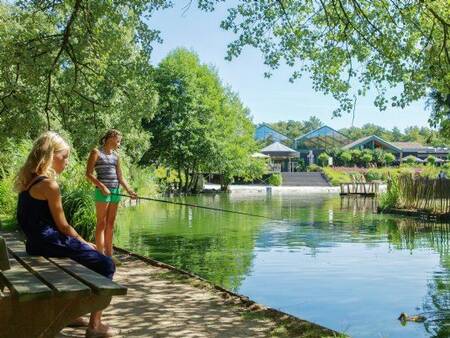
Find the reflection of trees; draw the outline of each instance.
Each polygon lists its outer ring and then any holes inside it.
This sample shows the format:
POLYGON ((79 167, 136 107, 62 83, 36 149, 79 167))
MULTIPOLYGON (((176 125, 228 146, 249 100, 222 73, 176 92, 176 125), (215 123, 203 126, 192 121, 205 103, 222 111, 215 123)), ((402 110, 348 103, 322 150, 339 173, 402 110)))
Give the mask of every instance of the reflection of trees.
POLYGON ((231 289, 237 289, 251 268, 255 245, 262 248, 285 247, 292 249, 308 247, 311 255, 319 255, 327 248, 344 243, 363 243, 368 246, 377 246, 387 241, 392 249, 403 250, 413 250, 421 248, 432 249, 440 254, 442 270, 435 272, 429 282, 427 295, 422 303, 428 319, 424 327, 436 338, 450 337, 449 329, 450 321, 450 225, 424 222, 409 218, 389 217, 373 214, 374 201, 370 199, 352 199, 331 198, 326 195, 288 196, 274 194, 270 196, 248 196, 218 195, 186 198, 187 202, 231 209, 278 218, 286 218, 288 222, 274 222, 266 223, 263 219, 171 205, 150 203, 134 209, 122 210, 118 221, 119 225, 116 237, 116 244, 126 247, 134 251, 196 273, 216 283, 231 289))
POLYGON ((444 223, 434 223, 422 221, 410 218, 399 219, 395 222, 397 226, 389 228, 390 241, 398 248, 406 248, 410 250, 418 248, 431 248, 438 252, 441 258, 441 264, 442 270, 434 272, 432 278, 428 284, 428 292, 423 304, 423 309, 428 319, 424 324, 427 331, 431 334, 433 338, 446 338, 450 337, 450 265, 449 244, 450 224, 444 223))
POLYGON ((248 273, 251 267, 253 256, 254 240, 261 220, 256 218, 240 217, 240 215, 224 214, 193 208, 148 203, 136 209, 122 210, 118 220, 119 227, 116 233, 115 243, 137 253, 154 258, 161 261, 195 273, 215 283, 234 290, 238 289, 243 279, 248 273))

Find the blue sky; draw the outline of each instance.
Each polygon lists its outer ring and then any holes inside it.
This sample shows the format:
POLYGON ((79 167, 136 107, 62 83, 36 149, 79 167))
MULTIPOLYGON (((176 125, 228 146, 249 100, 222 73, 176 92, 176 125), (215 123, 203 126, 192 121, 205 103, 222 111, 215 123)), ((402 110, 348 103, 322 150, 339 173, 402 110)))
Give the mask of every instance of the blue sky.
MULTIPOLYGON (((197 9, 194 1, 189 9, 183 14, 185 5, 188 1, 177 0, 173 8, 155 13, 149 22, 150 27, 160 29, 164 44, 155 44, 151 62, 156 65, 172 50, 178 47, 184 47, 194 51, 199 55, 201 62, 213 65, 217 70, 223 82, 231 86, 239 95, 244 104, 250 108, 254 123, 275 122, 281 120, 304 120, 313 115, 319 118, 325 123, 337 129, 351 126, 352 118, 351 114, 345 114, 341 117, 332 118, 332 112, 338 105, 334 99, 312 89, 312 82, 307 75, 293 84, 288 81, 291 71, 287 66, 274 71, 272 77, 268 79, 264 77, 264 72, 269 70, 263 63, 262 57, 259 51, 249 47, 244 50, 240 57, 229 62, 224 59, 227 44, 233 40, 234 35, 221 29, 219 25, 222 18, 226 17, 226 11, 223 5, 219 6, 213 13, 202 12, 197 9)), ((396 126, 402 129, 411 125, 426 126, 429 112, 425 110, 425 100, 418 101, 403 109, 389 108, 381 113, 373 104, 374 94, 358 99, 355 114, 354 126, 360 126, 366 123, 373 123, 389 129, 396 126)))

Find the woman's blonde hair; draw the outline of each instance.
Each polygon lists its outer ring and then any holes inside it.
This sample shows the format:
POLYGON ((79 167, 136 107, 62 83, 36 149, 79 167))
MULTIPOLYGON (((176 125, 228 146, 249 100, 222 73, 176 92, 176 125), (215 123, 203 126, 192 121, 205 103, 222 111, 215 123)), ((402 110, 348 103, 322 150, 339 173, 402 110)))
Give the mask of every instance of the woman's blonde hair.
POLYGON ((102 137, 100 140, 100 145, 104 146, 106 142, 109 138, 116 137, 122 137, 122 135, 120 131, 115 129, 109 129, 102 137))
POLYGON ((70 146, 59 134, 49 131, 42 134, 36 139, 24 165, 22 166, 17 175, 15 181, 15 190, 19 192, 25 190, 31 181, 36 176, 41 176, 54 177, 55 173, 52 167, 53 157, 54 153, 65 150, 70 150, 70 146))

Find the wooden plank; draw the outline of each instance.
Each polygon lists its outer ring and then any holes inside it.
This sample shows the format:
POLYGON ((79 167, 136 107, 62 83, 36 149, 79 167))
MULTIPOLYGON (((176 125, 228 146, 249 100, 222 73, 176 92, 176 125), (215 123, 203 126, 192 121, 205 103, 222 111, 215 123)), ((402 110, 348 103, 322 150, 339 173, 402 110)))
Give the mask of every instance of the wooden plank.
POLYGON ((82 295, 89 295, 91 292, 90 287, 84 284, 67 273, 62 270, 44 257, 36 256, 31 256, 26 253, 25 246, 23 242, 12 240, 8 240, 8 248, 17 260, 26 268, 30 271, 35 272, 39 278, 51 288, 55 290, 59 296, 72 297, 76 297, 82 295))
POLYGON ((3 270, 8 270, 10 269, 9 258, 6 246, 6 243, 3 237, 0 237, 0 270, 5 271, 3 270))
POLYGON ((99 295, 106 295, 110 296, 117 295, 125 295, 127 292, 127 288, 116 283, 101 275, 70 259, 64 258, 49 258, 50 262, 51 261, 70 274, 84 283, 90 286, 95 293, 99 295))
POLYGON ((12 297, 16 297, 19 302, 43 298, 51 296, 53 292, 48 286, 43 283, 35 276, 16 261, 10 258, 10 264, 11 268, 12 269, 0 272, 0 282, 4 285, 11 291, 12 297))

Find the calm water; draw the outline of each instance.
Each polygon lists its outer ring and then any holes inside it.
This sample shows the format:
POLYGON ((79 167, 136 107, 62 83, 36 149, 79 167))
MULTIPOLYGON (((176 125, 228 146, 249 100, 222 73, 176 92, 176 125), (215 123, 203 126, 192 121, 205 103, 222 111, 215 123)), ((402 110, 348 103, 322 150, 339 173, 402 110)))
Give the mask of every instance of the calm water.
POLYGON ((373 214, 376 201, 369 199, 342 199, 338 196, 313 194, 304 196, 280 195, 254 197, 229 195, 202 196, 186 198, 188 202, 250 212, 284 220, 278 221, 151 202, 132 208, 122 208, 119 215, 115 244, 193 272, 215 283, 245 295, 256 301, 358 338, 399 337, 450 337, 450 264, 449 243, 450 224, 428 224, 410 219, 373 214), (424 323, 409 323, 403 327, 397 319, 401 311, 410 314, 424 313, 428 320, 424 323))

